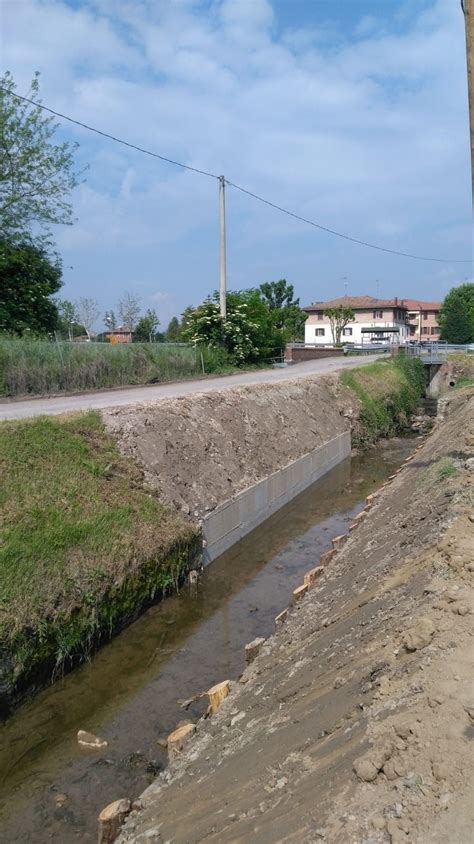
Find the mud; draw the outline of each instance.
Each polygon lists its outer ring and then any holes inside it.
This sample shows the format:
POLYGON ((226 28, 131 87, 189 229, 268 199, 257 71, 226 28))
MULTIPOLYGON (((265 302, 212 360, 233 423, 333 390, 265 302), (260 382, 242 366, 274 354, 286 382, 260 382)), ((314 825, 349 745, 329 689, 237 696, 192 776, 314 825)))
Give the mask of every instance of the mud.
POLYGON ((265 643, 256 659, 244 672, 215 716, 198 721, 196 732, 171 765, 143 795, 143 809, 131 812, 119 842, 193 844, 200 842, 256 842, 260 844, 321 842, 452 842, 467 844, 472 828, 471 773, 474 705, 469 671, 472 657, 474 478, 474 389, 455 391, 442 402, 441 418, 419 451, 375 498, 307 596, 291 609, 286 623, 265 643))

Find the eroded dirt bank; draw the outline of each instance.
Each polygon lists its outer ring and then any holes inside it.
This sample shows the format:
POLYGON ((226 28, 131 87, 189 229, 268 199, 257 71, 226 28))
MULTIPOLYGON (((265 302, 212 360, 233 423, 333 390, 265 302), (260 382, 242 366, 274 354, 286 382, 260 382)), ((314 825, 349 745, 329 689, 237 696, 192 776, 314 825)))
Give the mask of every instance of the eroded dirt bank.
POLYGON ((474 507, 474 390, 468 389, 449 395, 434 431, 412 459, 374 499, 371 507, 309 593, 291 612, 286 623, 268 640, 214 717, 200 722, 180 754, 144 796, 144 809, 132 812, 119 840, 136 844, 150 841, 195 844, 199 842, 296 842, 406 842, 467 844, 472 838, 472 756, 469 745, 473 729, 474 707, 470 671, 472 660, 473 535, 474 507))
POLYGON ((337 376, 324 376, 272 384, 238 388, 106 411, 103 415, 108 428, 117 438, 123 451, 134 457, 145 470, 147 482, 159 490, 163 499, 195 517, 203 515, 225 500, 319 446, 338 434, 349 429, 351 416, 358 414, 359 402, 349 389, 340 384, 337 376))

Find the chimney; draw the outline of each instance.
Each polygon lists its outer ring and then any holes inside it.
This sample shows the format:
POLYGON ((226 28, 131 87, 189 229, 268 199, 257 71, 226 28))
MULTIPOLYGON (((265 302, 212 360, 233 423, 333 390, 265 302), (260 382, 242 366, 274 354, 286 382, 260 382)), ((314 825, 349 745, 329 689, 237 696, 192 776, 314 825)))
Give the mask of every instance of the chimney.
POLYGON ((398 305, 398 297, 395 297, 394 301, 395 305, 398 305))

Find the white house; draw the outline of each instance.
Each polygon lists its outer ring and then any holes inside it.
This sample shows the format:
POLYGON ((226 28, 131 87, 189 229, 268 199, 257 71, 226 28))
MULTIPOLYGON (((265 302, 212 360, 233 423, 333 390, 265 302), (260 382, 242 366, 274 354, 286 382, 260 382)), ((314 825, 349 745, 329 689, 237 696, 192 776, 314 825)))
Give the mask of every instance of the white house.
POLYGON ((410 328, 408 322, 408 308, 404 301, 397 298, 386 300, 379 299, 368 296, 346 296, 323 302, 317 302, 302 309, 309 315, 305 325, 305 344, 330 344, 334 343, 329 319, 323 314, 326 309, 340 306, 351 307, 354 312, 355 317, 342 332, 341 342, 360 344, 376 343, 405 344, 410 336, 410 328))

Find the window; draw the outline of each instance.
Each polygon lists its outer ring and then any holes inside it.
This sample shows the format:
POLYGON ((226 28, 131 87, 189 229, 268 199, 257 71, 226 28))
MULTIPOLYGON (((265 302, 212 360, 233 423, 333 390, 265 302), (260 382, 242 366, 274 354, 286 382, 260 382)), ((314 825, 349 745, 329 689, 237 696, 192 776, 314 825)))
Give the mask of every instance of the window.
POLYGON ((438 333, 438 327, 431 327, 431 335, 434 335, 438 333))
POLYGON ((315 329, 315 336, 325 336, 325 329, 323 328, 319 328, 315 329))
POLYGON ((374 319, 379 318, 383 318, 383 311, 378 310, 374 310, 373 313, 373 317, 374 319))
POLYGON ((343 332, 343 336, 352 336, 353 332, 352 328, 344 328, 343 332))
POLYGON ((323 314, 322 312, 318 312, 317 316, 318 320, 322 320, 323 318, 323 314))
POLYGON ((425 322, 428 318, 429 312, 427 311, 423 311, 423 319, 425 322))

